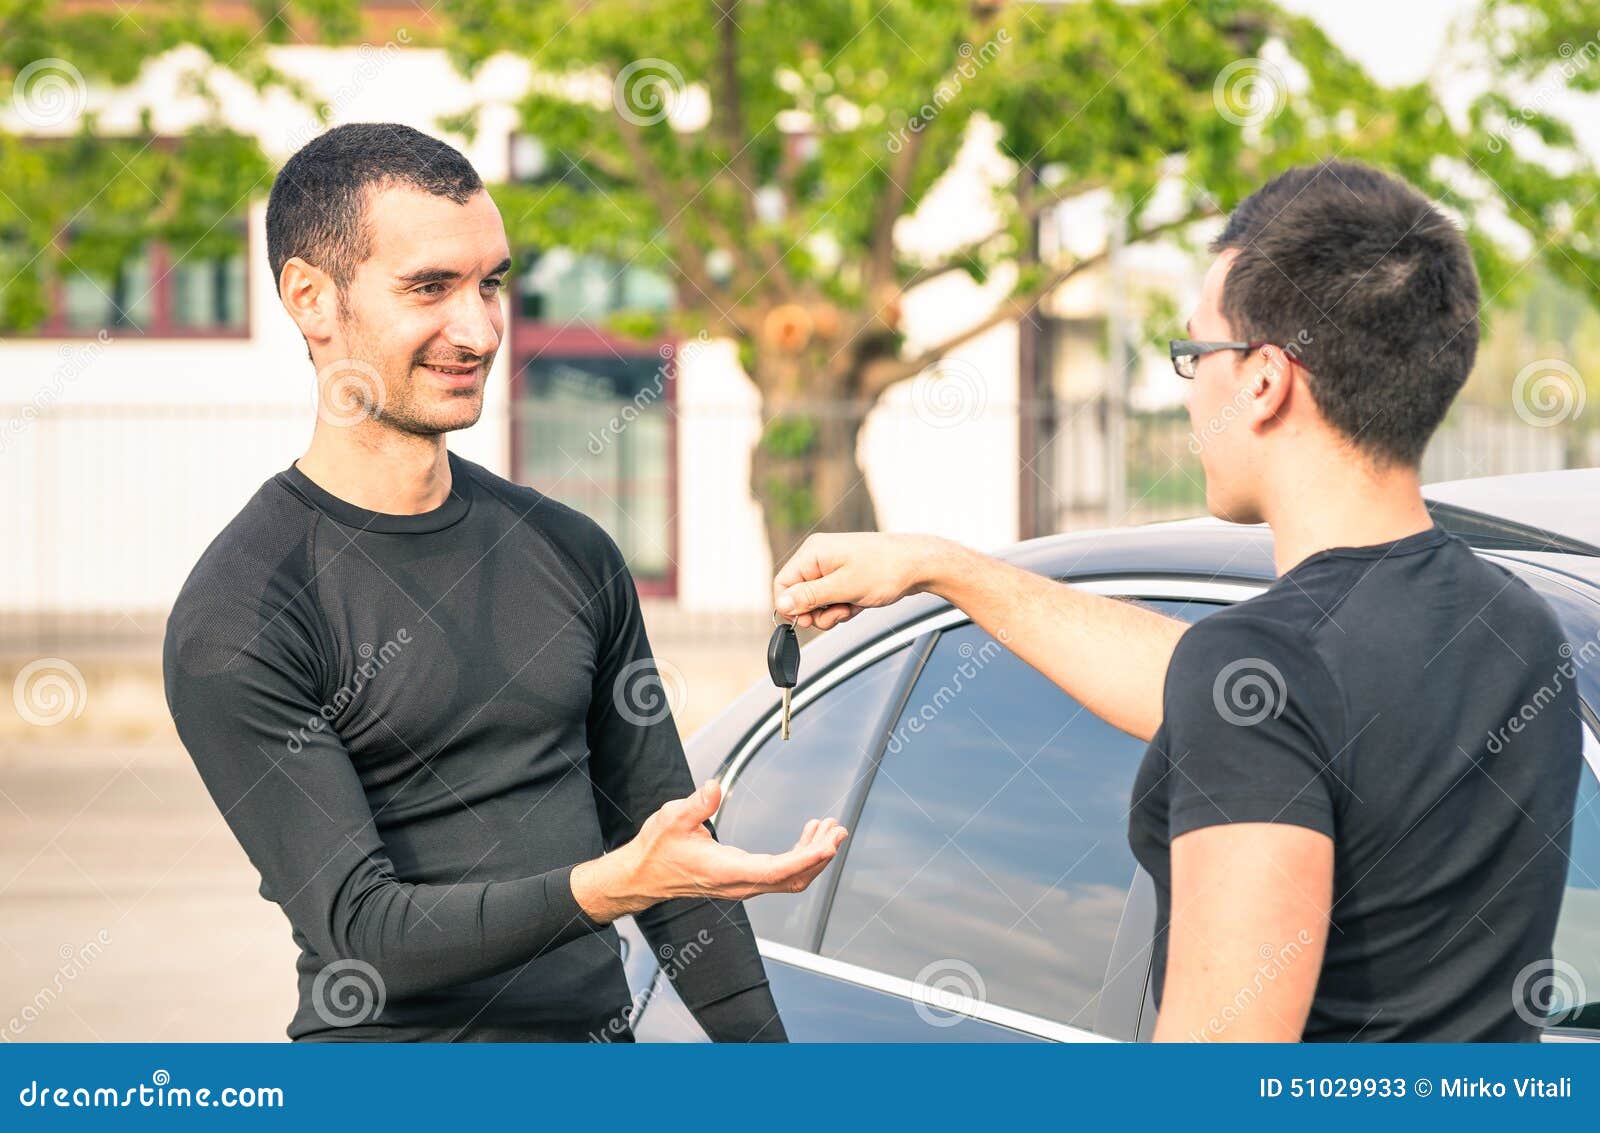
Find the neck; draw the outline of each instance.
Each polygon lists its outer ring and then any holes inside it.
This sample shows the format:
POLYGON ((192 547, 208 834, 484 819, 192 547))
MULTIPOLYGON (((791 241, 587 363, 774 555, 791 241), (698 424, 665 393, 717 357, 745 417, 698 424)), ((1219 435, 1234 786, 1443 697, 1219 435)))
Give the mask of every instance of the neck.
POLYGON ((1432 524, 1421 495, 1419 470, 1407 467, 1376 469, 1343 453, 1324 462, 1307 462, 1281 482, 1272 499, 1264 503, 1262 515, 1273 531, 1275 565, 1280 576, 1311 555, 1332 547, 1377 545, 1427 530, 1432 524))
POLYGON ((329 493, 356 506, 375 512, 403 515, 418 514, 434 510, 448 499, 452 485, 444 434, 424 436, 402 433, 371 420, 340 428, 319 420, 308 450, 295 462, 300 471, 329 493))

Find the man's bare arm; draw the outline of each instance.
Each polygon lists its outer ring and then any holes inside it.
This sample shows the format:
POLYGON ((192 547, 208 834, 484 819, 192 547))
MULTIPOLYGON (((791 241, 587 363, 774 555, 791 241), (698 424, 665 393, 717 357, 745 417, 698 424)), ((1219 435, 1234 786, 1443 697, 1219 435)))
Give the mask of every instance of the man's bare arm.
POLYGON ((1155 1042, 1209 1040, 1272 1042, 1300 1042, 1315 994, 1328 937, 1334 872, 1334 840, 1319 831, 1290 824, 1259 822, 1216 825, 1186 832, 1171 842, 1171 895, 1165 989, 1154 1035, 1155 1042))
POLYGON ((777 576, 774 588, 776 610, 796 617, 797 625, 829 629, 866 607, 885 606, 913 593, 930 592, 952 603, 1028 663, 1108 723, 1148 741, 1161 723, 1163 680, 1177 641, 1188 624, 1121 600, 1093 594, 1025 571, 946 540, 925 536, 875 534, 811 536, 777 576))

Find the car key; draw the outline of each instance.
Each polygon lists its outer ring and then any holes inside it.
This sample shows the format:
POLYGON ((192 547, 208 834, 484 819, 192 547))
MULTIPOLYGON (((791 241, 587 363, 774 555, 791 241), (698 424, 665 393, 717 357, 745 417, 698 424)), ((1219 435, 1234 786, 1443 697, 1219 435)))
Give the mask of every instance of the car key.
POLYGON ((774 684, 782 690, 782 740, 789 740, 790 734, 791 691, 797 682, 800 662, 800 649, 796 633, 792 624, 780 621, 768 643, 767 658, 769 673, 774 684))

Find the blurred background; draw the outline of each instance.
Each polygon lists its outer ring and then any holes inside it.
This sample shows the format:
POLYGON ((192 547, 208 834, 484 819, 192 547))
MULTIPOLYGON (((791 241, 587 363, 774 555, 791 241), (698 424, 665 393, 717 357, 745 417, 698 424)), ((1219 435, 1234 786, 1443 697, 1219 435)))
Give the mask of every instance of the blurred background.
POLYGON ((256 879, 176 741, 161 691, 160 646, 168 607, 197 556, 261 484, 304 451, 315 419, 316 378, 270 279, 262 224, 273 173, 302 143, 343 121, 396 121, 445 137, 468 154, 500 204, 518 266, 482 420, 449 440, 453 450, 587 512, 617 538, 637 579, 680 728, 687 734, 763 674, 771 564, 813 529, 928 530, 990 549, 1042 534, 1204 514, 1197 448, 1165 350, 1196 298, 1208 241, 1231 206, 1279 170, 1328 156, 1368 161, 1413 180, 1469 231, 1486 295, 1478 367, 1423 462, 1427 481, 1600 464, 1600 170, 1600 0, 1209 0, 990 2, 808 0, 250 2, 0 1, 0 680, 11 695, 0 703, 0 1036, 8 1041, 281 1039, 295 1000, 289 923, 255 893, 256 879))

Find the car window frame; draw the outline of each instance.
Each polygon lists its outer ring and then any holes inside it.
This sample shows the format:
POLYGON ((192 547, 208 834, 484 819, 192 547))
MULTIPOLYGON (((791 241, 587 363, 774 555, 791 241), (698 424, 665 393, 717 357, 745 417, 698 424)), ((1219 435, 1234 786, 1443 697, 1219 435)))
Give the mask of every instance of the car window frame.
MULTIPOLYGON (((1600 783, 1600 716, 1593 707, 1580 700, 1580 722, 1584 735, 1583 758, 1591 775, 1600 783)), ((1600 1042, 1600 1028, 1553 1025, 1545 1025, 1540 1028, 1540 1041, 1557 1042, 1600 1042)))
MULTIPOLYGON (((1015 1010, 979 1005, 967 1013, 981 1020, 1057 1041, 1149 1041, 1155 1022, 1150 970, 1154 900, 1148 875, 1138 870, 1126 901, 1112 956, 1119 968, 1103 987, 1096 1033, 1015 1010)), ((945 606, 894 630, 829 668, 793 695, 795 709, 910 642, 922 652, 904 673, 904 687, 889 701, 890 709, 880 726, 897 717, 941 631, 973 621, 959 609, 945 606)), ((1051 575, 1087 592, 1122 598, 1237 603, 1266 591, 1275 580, 1194 577, 1177 574, 1096 574, 1091 576, 1051 575)), ((910 996, 910 981, 818 955, 816 950, 833 906, 831 892, 820 913, 811 951, 757 938, 758 951, 768 959, 901 997, 910 996)), ((773 709, 750 730, 723 766, 724 791, 734 790, 738 773, 780 725, 780 713, 773 709)), ((1584 701, 1579 705, 1584 731, 1584 759, 1589 772, 1600 781, 1600 707, 1584 701)), ((1527 571, 1558 580, 1584 598, 1594 602, 1593 590, 1541 565, 1479 551, 1480 556, 1516 572, 1527 571)), ((1546 1042, 1600 1042, 1600 1031, 1582 1028, 1544 1027, 1540 1036, 1546 1042)), ((864 790, 857 796, 857 813, 867 794, 864 790)), ((873 759, 882 759, 882 744, 873 759)))
MULTIPOLYGON (((919 638, 893 634, 851 656, 817 676, 815 685, 791 696, 790 715, 798 715, 805 706, 879 665, 894 664, 900 668, 875 720, 863 722, 862 727, 873 731, 873 738, 862 747, 860 773, 835 817, 847 830, 854 829, 888 738, 890 727, 904 709, 937 637, 937 631, 929 630, 919 638)), ((749 732, 722 773, 723 796, 710 822, 720 837, 723 809, 734 793, 737 778, 778 736, 782 720, 781 709, 749 732)), ((807 928, 810 952, 819 953, 822 935, 843 863, 843 853, 839 855, 838 867, 825 871, 827 892, 818 902, 807 928)), ((769 941, 787 947, 796 947, 783 942, 769 941)))
MULTIPOLYGON (((840 820, 853 829, 888 741, 888 724, 898 717, 941 632, 971 623, 973 619, 958 608, 946 606, 890 633, 833 666, 792 695, 792 713, 840 683, 906 645, 919 652, 902 677, 904 684, 889 701, 889 712, 878 722, 882 735, 871 756, 872 773, 853 800, 853 813, 840 820)), ((1270 584, 1142 573, 1135 575, 1102 575, 1088 578, 1056 577, 1085 592, 1134 600, 1193 601, 1230 605, 1262 593, 1270 584)), ((818 948, 832 910, 835 892, 831 891, 821 905, 811 949, 807 950, 757 937, 757 948, 764 958, 903 998, 914 999, 914 981, 820 955, 818 948)), ((1081 1042, 1117 1041, 1118 1034, 1092 1031, 1014 1009, 976 1002, 955 1013, 1054 1041, 1081 1042)), ((781 725, 781 711, 774 710, 750 731, 727 763, 723 776, 725 797, 737 789, 738 775, 781 725)), ((1138 949, 1126 947, 1123 936, 1128 930, 1125 904, 1112 957, 1137 956, 1138 949)), ((1131 1017, 1115 1030, 1131 1038, 1139 1026, 1138 1002, 1125 997, 1131 1017)), ((847 839, 839 869, 833 873, 834 889, 848 866, 849 843, 847 839)), ((1148 984, 1149 941, 1144 946, 1142 984, 1148 984)))

